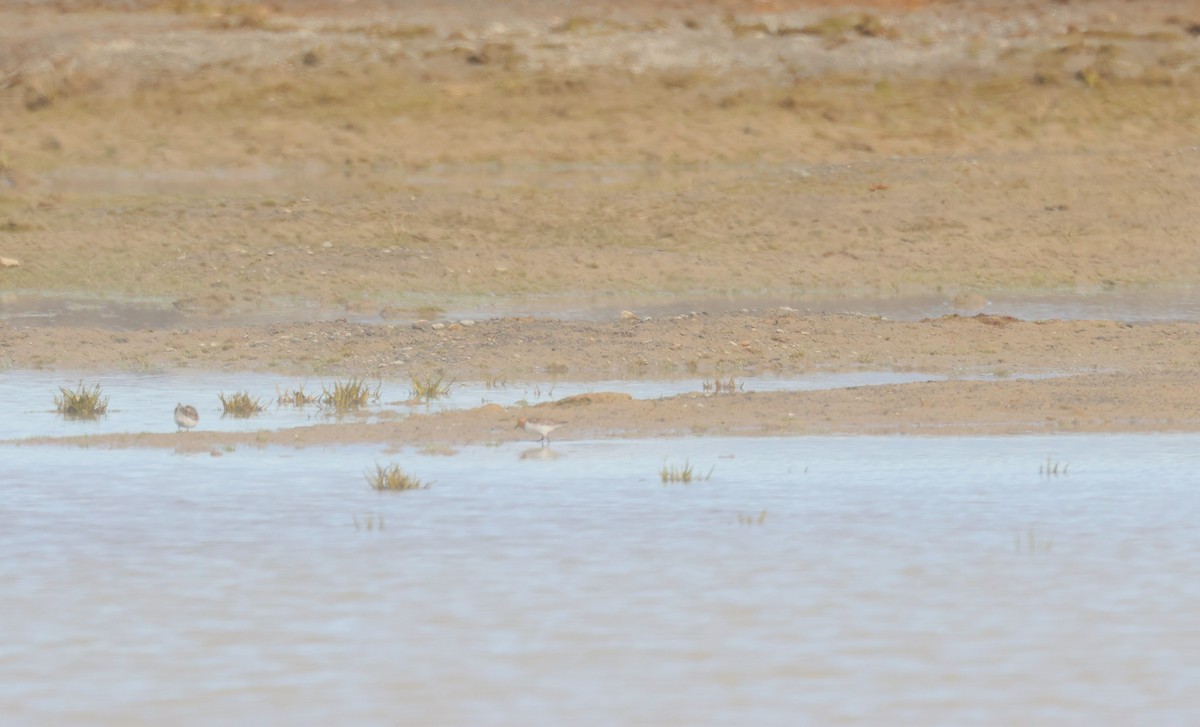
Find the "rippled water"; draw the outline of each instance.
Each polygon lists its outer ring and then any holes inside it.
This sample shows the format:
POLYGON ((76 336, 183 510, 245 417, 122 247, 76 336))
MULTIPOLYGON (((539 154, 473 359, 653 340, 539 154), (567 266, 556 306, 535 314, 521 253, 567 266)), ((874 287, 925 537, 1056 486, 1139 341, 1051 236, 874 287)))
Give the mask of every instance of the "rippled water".
POLYGON ((566 442, 545 451, 523 445, 464 448, 454 456, 384 455, 379 448, 243 449, 218 457, 156 451, 0 446, 0 624, 0 717, 5 724, 986 724, 1188 724, 1200 708, 1197 555, 1200 550, 1200 492, 1195 485, 1200 436, 1086 436, 985 438, 877 437, 566 442), (395 462, 434 485, 429 490, 381 495, 367 489, 361 472, 377 463, 395 462), (664 487, 657 472, 687 462, 711 479, 664 487))

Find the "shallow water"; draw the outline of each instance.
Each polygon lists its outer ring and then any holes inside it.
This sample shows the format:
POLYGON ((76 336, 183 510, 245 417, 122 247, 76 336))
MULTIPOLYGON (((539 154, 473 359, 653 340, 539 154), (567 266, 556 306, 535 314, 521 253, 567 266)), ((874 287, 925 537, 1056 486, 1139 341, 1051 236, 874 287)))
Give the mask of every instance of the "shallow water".
MULTIPOLYGON (((176 402, 195 405, 201 417, 198 429, 228 432, 271 430, 337 420, 317 406, 296 407, 276 404, 277 394, 302 387, 307 395, 321 395, 323 385, 332 387, 335 382, 265 374, 204 372, 66 374, 62 372, 9 370, 0 373, 0 399, 6 403, 7 415, 0 415, 0 440, 45 436, 53 437, 138 432, 174 432, 173 410, 176 402), (90 391, 97 384, 109 401, 108 413, 93 420, 69 420, 56 413, 54 399, 62 386, 74 392, 81 384, 90 391), (243 390, 267 406, 260 414, 247 418, 225 417, 218 394, 232 395, 243 390)), ((639 379, 586 382, 487 385, 480 382, 452 383, 449 396, 415 407, 402 403, 410 397, 409 382, 387 381, 368 382, 372 388, 379 387, 379 402, 367 408, 367 414, 388 410, 405 414, 414 410, 423 412, 476 407, 488 402, 508 406, 522 403, 535 404, 581 393, 622 392, 641 399, 703 392, 704 380, 698 379, 639 379)), ((739 377, 735 380, 742 391, 810 390, 937 380, 945 377, 909 372, 853 372, 792 377, 739 377)))
POLYGON ((1194 487, 1200 436, 1091 435, 988 438, 877 437, 567 442, 543 450, 522 444, 464 448, 456 456, 384 455, 380 448, 244 449, 219 457, 151 451, 0 446, 0 590, 0 714, 5 724, 835 724, 1187 724, 1200 708, 1195 554, 1200 546, 1200 491, 1194 487), (377 463, 395 462, 434 485, 429 490, 381 495, 366 488, 361 472, 377 463), (664 487, 657 471, 687 462, 711 479, 664 487))
MULTIPOLYGON (((852 314, 878 316, 895 320, 916 320, 955 314, 1009 315, 1024 320, 1113 320, 1136 323, 1200 320, 1200 288, 1151 288, 1138 290, 998 291, 987 294, 985 304, 968 308, 957 307, 948 295, 838 297, 788 294, 690 297, 686 295, 593 295, 466 299, 450 303, 442 318, 447 320, 484 319, 509 316, 536 316, 572 320, 614 320, 622 309, 632 309, 639 315, 657 318, 691 314, 714 314, 788 307, 805 314, 852 314)), ((18 326, 93 326, 117 330, 134 330, 142 328, 193 328, 214 325, 253 325, 346 319, 358 323, 406 325, 417 317, 383 319, 377 312, 361 313, 297 302, 273 301, 267 309, 212 316, 181 312, 167 299, 86 298, 57 295, 7 293, 0 296, 0 319, 18 326)))

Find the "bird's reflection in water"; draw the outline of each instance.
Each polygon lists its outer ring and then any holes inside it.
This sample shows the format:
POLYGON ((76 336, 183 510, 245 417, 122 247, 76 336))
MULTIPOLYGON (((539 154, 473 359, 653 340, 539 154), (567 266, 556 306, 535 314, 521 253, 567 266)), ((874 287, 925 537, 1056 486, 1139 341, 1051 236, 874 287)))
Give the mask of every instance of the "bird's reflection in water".
POLYGON ((556 451, 548 447, 540 447, 540 446, 522 451, 520 455, 520 459, 525 460, 552 460, 563 456, 556 451))

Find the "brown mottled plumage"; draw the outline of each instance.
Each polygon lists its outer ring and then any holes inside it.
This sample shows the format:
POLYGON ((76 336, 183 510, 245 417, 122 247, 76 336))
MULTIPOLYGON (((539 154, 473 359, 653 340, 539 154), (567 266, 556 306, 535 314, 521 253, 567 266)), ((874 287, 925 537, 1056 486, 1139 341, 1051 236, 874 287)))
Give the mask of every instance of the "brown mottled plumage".
POLYGON ((174 413, 174 418, 175 422, 180 429, 189 429, 196 426, 199 420, 199 416, 197 411, 193 406, 189 405, 177 404, 174 413))

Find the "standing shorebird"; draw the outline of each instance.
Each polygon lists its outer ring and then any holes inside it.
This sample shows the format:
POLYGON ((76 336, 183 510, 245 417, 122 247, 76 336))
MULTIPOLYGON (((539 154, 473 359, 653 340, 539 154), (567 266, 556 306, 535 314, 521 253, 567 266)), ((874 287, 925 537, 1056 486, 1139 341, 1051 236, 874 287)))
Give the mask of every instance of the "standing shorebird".
POLYGON ((197 410, 192 405, 184 405, 180 403, 175 407, 174 414, 174 420, 178 427, 185 430, 193 428, 198 424, 199 418, 197 410))
POLYGON ((565 422, 547 419, 529 418, 522 416, 518 420, 516 427, 528 431, 533 431, 541 436, 540 442, 544 448, 549 445, 549 434, 564 424, 565 422))

